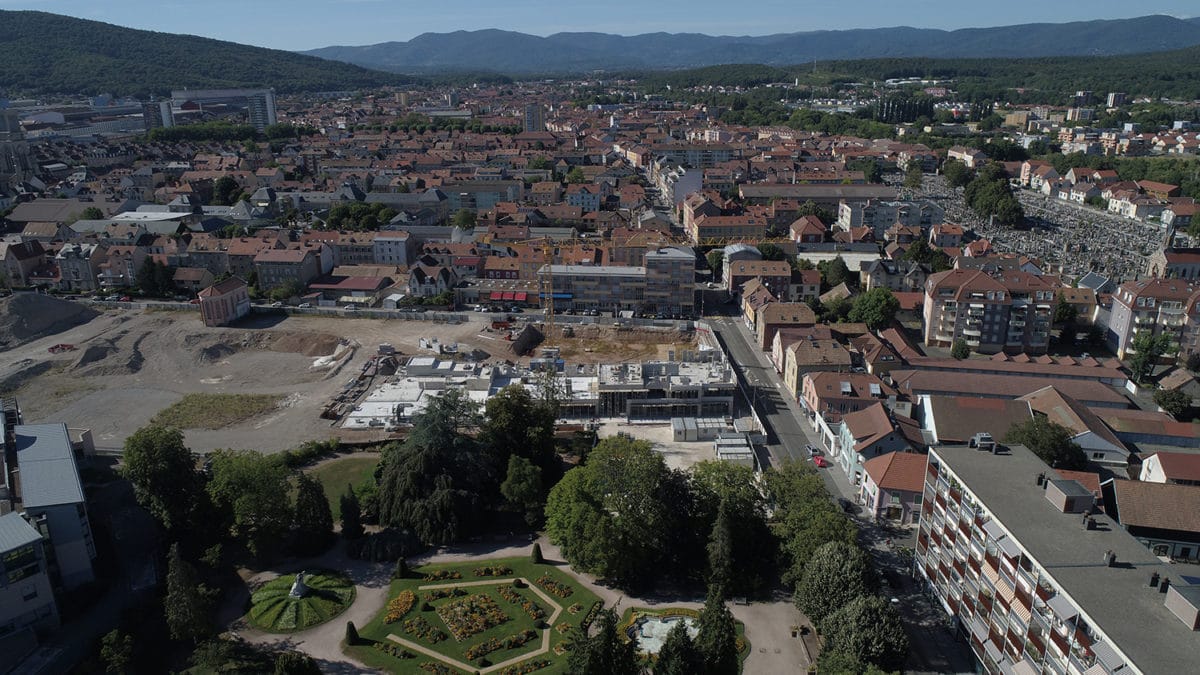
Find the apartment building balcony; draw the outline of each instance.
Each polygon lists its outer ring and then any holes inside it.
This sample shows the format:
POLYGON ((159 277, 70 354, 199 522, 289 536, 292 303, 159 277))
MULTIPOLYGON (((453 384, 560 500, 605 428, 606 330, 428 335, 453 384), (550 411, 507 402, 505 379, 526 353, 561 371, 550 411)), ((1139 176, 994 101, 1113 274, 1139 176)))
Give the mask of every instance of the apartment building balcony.
POLYGON ((977 307, 973 306, 967 309, 967 315, 970 317, 984 317, 985 310, 981 307, 977 307))
POLYGON ((1024 318, 1020 318, 1019 315, 1015 315, 1011 320, 1010 318, 1009 324, 1010 328, 1016 328, 1018 329, 1026 327, 1026 321, 1024 318))

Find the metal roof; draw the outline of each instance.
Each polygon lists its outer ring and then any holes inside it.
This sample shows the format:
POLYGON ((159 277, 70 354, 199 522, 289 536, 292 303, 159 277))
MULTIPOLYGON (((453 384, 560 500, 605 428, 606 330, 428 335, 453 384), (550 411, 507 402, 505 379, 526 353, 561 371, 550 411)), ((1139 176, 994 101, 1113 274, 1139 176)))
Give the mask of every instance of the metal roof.
POLYGON ((19 425, 14 428, 21 490, 21 501, 25 509, 84 502, 84 496, 66 424, 19 425))
POLYGON ((0 517, 0 552, 7 552, 38 541, 42 538, 41 534, 18 513, 10 513, 0 517))

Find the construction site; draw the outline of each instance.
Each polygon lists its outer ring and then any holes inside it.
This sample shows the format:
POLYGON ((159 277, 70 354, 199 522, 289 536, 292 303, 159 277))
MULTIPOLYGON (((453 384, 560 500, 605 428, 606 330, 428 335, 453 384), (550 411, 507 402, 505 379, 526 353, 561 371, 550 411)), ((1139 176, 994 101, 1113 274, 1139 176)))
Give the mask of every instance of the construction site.
POLYGON ((223 425, 200 423, 183 431, 190 448, 199 452, 231 447, 278 453, 309 440, 337 437, 352 442, 383 441, 393 436, 420 407, 421 396, 445 387, 462 386, 481 402, 507 384, 536 385, 538 371, 556 368, 564 393, 564 417, 580 420, 613 415, 666 422, 675 414, 725 418, 732 413, 733 374, 717 344, 698 344, 689 323, 663 327, 592 324, 559 325, 547 341, 534 314, 501 321, 481 315, 460 316, 450 322, 257 313, 233 327, 209 328, 191 311, 98 308, 37 294, 19 294, 0 300, 0 343, 5 351, 0 367, 0 396, 17 398, 30 423, 64 421, 74 428, 90 428, 97 450, 118 451, 128 436, 189 395, 270 395, 277 403, 254 417, 223 425))

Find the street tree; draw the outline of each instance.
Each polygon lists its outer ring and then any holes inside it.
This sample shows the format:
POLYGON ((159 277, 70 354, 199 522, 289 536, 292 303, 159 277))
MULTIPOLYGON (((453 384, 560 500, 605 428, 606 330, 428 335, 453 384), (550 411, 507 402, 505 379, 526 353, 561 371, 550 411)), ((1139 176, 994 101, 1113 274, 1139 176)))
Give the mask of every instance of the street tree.
POLYGON ((687 622, 683 621, 676 621, 667 635, 660 649, 652 671, 654 675, 692 675, 702 672, 703 666, 702 660, 693 640, 689 634, 687 622))
POLYGON ((712 273, 714 281, 719 281, 722 275, 724 258, 724 249, 715 249, 708 252, 706 257, 706 261, 712 273))
POLYGON ((956 159, 947 159, 942 166, 942 172, 948 184, 952 187, 965 187, 972 179, 972 172, 964 163, 956 159))
POLYGON ((781 247, 776 244, 767 242, 769 243, 759 243, 757 247, 761 254, 763 260, 780 261, 787 259, 787 254, 781 247))
POLYGON ((476 213, 472 210, 464 208, 458 210, 453 217, 452 221, 452 225, 459 229, 465 230, 474 229, 476 222, 476 213))
POLYGON ((178 542, 170 546, 167 562, 166 595, 164 601, 165 619, 171 639, 190 641, 194 644, 211 633, 210 608, 210 592, 199 580, 193 566, 181 557, 178 542))
POLYGON ((864 323, 871 329, 876 331, 884 329, 891 325, 900 307, 899 301, 889 289, 882 287, 876 287, 856 297, 853 301, 848 317, 850 321, 864 323))
POLYGON ((781 549, 787 566, 782 575, 783 584, 793 587, 800 580, 812 556, 821 545, 831 541, 840 541, 852 544, 857 540, 857 530, 853 522, 833 506, 823 481, 811 464, 800 462, 789 462, 765 472, 767 494, 771 503, 775 505, 776 531, 781 539, 781 549))
POLYGON ((626 640, 617 632, 617 615, 610 609, 603 609, 596 620, 597 632, 590 638, 575 627, 569 641, 567 662, 567 671, 573 675, 640 675, 642 668, 637 652, 637 639, 626 640))
POLYGON ((282 463, 271 457, 249 450, 219 450, 211 455, 212 477, 207 486, 212 502, 224 514, 231 535, 243 542, 252 555, 261 556, 271 554, 288 531, 292 521, 293 511, 290 498, 289 471, 282 463))
POLYGON ((1191 396, 1180 390, 1173 390, 1159 389, 1154 392, 1153 399, 1156 404, 1169 414, 1178 419, 1183 414, 1191 407, 1191 396))
POLYGON ((294 522, 298 547, 303 555, 313 555, 323 551, 332 543, 333 531, 333 519, 328 500, 322 484, 303 471, 297 474, 297 489, 294 522))
POLYGON ((1161 356, 1170 352, 1173 346, 1170 335, 1166 333, 1160 333, 1155 335, 1148 331, 1136 333, 1132 341, 1131 347, 1134 353, 1128 360, 1128 366, 1133 380, 1139 384, 1143 384, 1152 372, 1155 365, 1161 356))
POLYGON ((1086 468, 1087 458, 1081 447, 1073 441, 1072 432, 1065 427, 1056 423, 1041 415, 1037 415, 1030 420, 1011 426, 1004 438, 1005 442, 1023 445, 1028 448, 1051 467, 1056 469, 1081 470, 1086 468))
POLYGON ((886 671, 898 671, 902 668, 908 652, 908 638, 904 631, 898 612, 886 599, 873 595, 865 595, 859 597, 827 617, 822 627, 822 632, 826 639, 826 649, 841 652, 861 663, 870 663, 886 671))
POLYGON ((695 643, 703 664, 703 672, 707 675, 736 675, 739 671, 739 663, 736 640, 736 625, 732 614, 725 603, 723 591, 715 585, 709 584, 706 601, 697 621, 699 631, 695 643))
POLYGON ((873 592, 874 586, 869 560, 859 546, 842 541, 831 541, 817 548, 810 559, 800 580, 797 584, 794 597, 796 606, 818 626, 833 612, 861 596, 873 592))
POLYGON ((137 501, 168 531, 174 531, 186 526, 200 501, 202 488, 200 476, 190 450, 185 445, 181 430, 154 424, 139 429, 124 442, 122 474, 130 481, 137 501))

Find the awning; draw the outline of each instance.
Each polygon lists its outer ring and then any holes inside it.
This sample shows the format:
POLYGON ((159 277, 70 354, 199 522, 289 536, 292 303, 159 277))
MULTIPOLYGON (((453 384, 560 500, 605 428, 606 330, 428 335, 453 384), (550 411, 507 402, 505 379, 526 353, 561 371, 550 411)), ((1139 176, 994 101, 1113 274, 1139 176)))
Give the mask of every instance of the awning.
POLYGON ((1047 600, 1047 604, 1057 618, 1062 621, 1067 621, 1079 615, 1068 599, 1059 593, 1047 600))
POLYGON ((1125 660, 1106 642, 1096 642, 1090 648, 1093 653, 1102 664, 1107 667, 1107 672, 1113 672, 1125 664, 1125 660))
POLYGON ((510 291, 506 292, 504 292, 502 298, 504 300, 513 300, 514 298, 514 292, 510 291))
POLYGON ((1010 558, 1017 558, 1021 553, 1021 549, 1013 539, 1009 537, 1005 537, 997 542, 1000 549, 1010 558))
POLYGON ((998 666, 1004 657, 1000 649, 990 639, 984 643, 984 649, 987 656, 993 660, 998 666))
POLYGON ((999 524, 996 520, 989 520, 983 524, 983 529, 991 538, 996 539, 1006 536, 1004 529, 999 524))
POLYGON ((490 300, 501 300, 502 298, 502 293, 500 292, 491 292, 489 296, 490 300))
POLYGON ((527 301, 527 292, 516 292, 514 295, 514 300, 519 301, 527 301))

